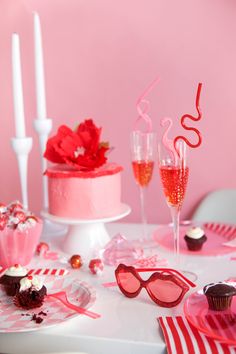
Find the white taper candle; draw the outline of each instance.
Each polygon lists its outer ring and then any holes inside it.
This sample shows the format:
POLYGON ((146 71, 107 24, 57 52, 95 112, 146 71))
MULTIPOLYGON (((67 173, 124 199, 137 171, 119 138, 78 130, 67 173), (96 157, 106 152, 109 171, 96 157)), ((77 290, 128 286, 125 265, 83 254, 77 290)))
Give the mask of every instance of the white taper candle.
POLYGON ((35 72, 36 92, 37 114, 37 118, 40 119, 46 119, 47 117, 46 106, 45 91, 44 70, 43 56, 42 39, 40 21, 39 17, 37 13, 34 13, 34 48, 35 56, 34 54, 35 62, 35 72))
POLYGON ((25 122, 24 111, 23 94, 22 81, 21 70, 20 47, 20 42, 18 34, 14 33, 12 36, 12 73, 13 91, 14 113, 15 122, 16 138, 25 138, 25 122))

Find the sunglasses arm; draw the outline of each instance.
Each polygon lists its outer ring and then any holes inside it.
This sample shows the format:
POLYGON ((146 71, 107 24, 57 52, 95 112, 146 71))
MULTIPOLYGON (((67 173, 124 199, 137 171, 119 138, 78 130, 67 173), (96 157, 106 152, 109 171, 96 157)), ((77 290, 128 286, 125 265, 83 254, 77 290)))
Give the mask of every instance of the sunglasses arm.
MULTIPOLYGON (((162 271, 171 274, 175 274, 181 277, 186 283, 192 287, 196 287, 197 285, 184 276, 183 274, 174 269, 170 268, 136 268, 134 269, 138 272, 147 272, 158 271, 162 271)), ((102 285, 107 288, 117 286, 117 282, 106 282, 108 283, 103 283, 102 285)))
POLYGON ((143 272, 160 271, 166 272, 172 274, 176 274, 182 278, 188 284, 192 287, 196 287, 196 284, 191 281, 187 278, 181 273, 174 269, 170 268, 136 268, 134 269, 138 272, 143 272))

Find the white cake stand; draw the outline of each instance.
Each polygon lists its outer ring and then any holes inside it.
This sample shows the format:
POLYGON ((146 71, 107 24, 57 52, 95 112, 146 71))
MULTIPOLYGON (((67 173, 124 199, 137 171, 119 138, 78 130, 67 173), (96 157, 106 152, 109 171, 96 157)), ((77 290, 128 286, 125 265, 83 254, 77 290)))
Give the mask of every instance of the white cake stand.
POLYGON ((63 251, 71 255, 76 254, 80 254, 83 258, 88 259, 94 258, 99 250, 105 246, 110 239, 109 235, 105 227, 104 223, 115 221, 120 219, 126 216, 131 212, 131 208, 127 204, 122 204, 121 209, 119 214, 105 218, 93 219, 94 220, 80 219, 74 219, 58 217, 43 211, 42 214, 45 218, 51 221, 61 224, 68 225, 68 231, 65 237, 62 247, 63 251))

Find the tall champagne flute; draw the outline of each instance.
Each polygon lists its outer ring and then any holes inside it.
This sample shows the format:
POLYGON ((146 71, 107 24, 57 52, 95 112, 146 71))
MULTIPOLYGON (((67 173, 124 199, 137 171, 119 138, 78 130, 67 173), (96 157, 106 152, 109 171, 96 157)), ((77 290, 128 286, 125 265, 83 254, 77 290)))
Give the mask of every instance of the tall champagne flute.
POLYGON ((141 241, 143 244, 143 246, 148 245, 149 238, 148 237, 147 226, 146 203, 146 198, 147 188, 151 180, 153 174, 154 162, 156 154, 157 149, 156 134, 153 132, 149 132, 133 131, 131 134, 131 145, 132 163, 133 171, 136 182, 139 187, 140 193, 141 210, 142 230, 142 236, 141 241))
POLYGON ((168 149, 161 141, 158 145, 159 168, 162 185, 167 204, 170 209, 173 224, 174 244, 174 251, 176 263, 176 266, 179 267, 179 227, 180 213, 186 190, 188 179, 189 171, 189 167, 187 166, 186 149, 186 145, 184 141, 178 141, 178 153, 173 149, 168 149))

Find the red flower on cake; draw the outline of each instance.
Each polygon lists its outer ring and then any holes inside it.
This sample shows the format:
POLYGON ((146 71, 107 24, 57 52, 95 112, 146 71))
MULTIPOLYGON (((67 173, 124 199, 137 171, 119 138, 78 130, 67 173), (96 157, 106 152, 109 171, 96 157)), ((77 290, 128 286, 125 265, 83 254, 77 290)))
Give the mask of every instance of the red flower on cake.
POLYGON ((44 157, 50 161, 55 163, 71 165, 78 170, 92 170, 101 166, 105 163, 107 159, 105 155, 109 148, 109 143, 100 142, 101 128, 96 127, 92 119, 88 119, 79 125, 75 131, 73 131, 68 127, 64 125, 60 126, 56 135, 52 137, 48 140, 44 157))

